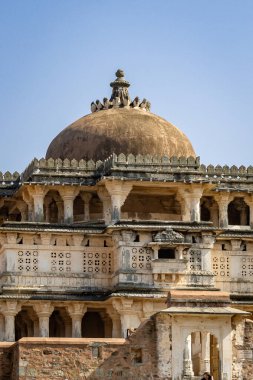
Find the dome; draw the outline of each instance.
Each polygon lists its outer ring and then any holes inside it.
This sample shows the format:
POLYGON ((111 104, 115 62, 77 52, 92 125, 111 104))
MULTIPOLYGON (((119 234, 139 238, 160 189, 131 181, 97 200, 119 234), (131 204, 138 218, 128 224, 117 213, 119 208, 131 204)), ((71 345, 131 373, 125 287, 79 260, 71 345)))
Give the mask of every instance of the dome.
POLYGON ((182 131, 164 119, 154 114, 139 109, 127 108, 112 109, 114 108, 90 114, 81 118, 66 128, 55 137, 49 146, 47 151, 46 158, 54 158, 84 159, 103 160, 109 157, 113 153, 118 154, 122 153, 127 154, 155 155, 162 156, 196 156, 193 148, 189 140, 182 131))
POLYGON ((127 154, 140 155, 174 156, 197 157, 189 140, 182 131, 164 119, 150 112, 150 104, 145 98, 141 103, 137 96, 131 104, 127 89, 130 85, 124 78, 124 74, 122 70, 118 70, 116 74, 117 78, 111 85, 114 89, 110 100, 104 98, 102 105, 99 100, 91 103, 91 107, 92 113, 79 119, 66 128, 55 137, 49 146, 46 154, 46 158, 76 159, 77 160, 84 159, 103 160, 109 157, 113 153, 118 154, 122 153, 127 154))

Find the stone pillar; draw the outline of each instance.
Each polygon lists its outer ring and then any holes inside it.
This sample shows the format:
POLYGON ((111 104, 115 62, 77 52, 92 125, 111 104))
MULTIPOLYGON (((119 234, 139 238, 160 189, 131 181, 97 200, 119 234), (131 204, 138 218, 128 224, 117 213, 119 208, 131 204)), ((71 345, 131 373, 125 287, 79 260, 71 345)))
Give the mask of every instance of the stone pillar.
POLYGON ((200 375, 201 375, 205 372, 210 372, 210 333, 206 332, 201 332, 201 362, 200 375))
POLYGON ((121 336, 121 323, 120 316, 118 315, 116 315, 111 317, 112 319, 112 338, 120 338, 121 336))
POLYGON ((108 192, 105 188, 100 187, 97 193, 99 197, 103 204, 103 216, 105 223, 105 224, 109 224, 111 220, 111 200, 110 196, 108 192))
POLYGON ((216 205, 211 206, 210 209, 210 216, 211 220, 213 223, 213 225, 218 227, 219 223, 219 212, 218 205, 214 204, 216 205))
POLYGON ((26 203, 22 201, 18 201, 17 204, 17 206, 21 214, 21 221, 27 221, 28 219, 28 208, 26 203))
POLYGON ((54 308, 49 302, 45 302, 43 303, 34 305, 33 307, 38 316, 39 320, 39 336, 42 337, 49 337, 49 319, 54 309, 54 308))
POLYGON ((77 303, 79 304, 75 304, 68 306, 68 311, 72 320, 72 337, 78 338, 82 337, 82 331, 81 327, 82 323, 82 319, 87 310, 87 307, 84 305, 80 303, 81 304, 77 303))
POLYGON ((212 272, 212 262, 211 251, 213 247, 215 241, 215 237, 211 234, 205 234, 207 235, 202 235, 202 240, 203 244, 201 246, 202 265, 202 269, 203 271, 212 272))
POLYGON ((141 313, 133 308, 134 304, 132 299, 122 299, 120 300, 113 300, 113 306, 114 308, 120 316, 121 328, 121 336, 125 338, 127 337, 127 330, 129 329, 133 329, 138 328, 141 322, 140 314, 141 313))
POLYGON ((179 189, 178 193, 180 200, 181 198, 181 204, 183 200, 183 212, 182 217, 183 221, 199 222, 200 220, 200 200, 203 192, 203 188, 196 188, 192 187, 188 189, 179 189))
POLYGON ((249 217, 250 227, 253 228, 253 200, 248 202, 247 203, 249 207, 249 217))
POLYGON ((15 341, 15 317, 16 313, 5 313, 5 340, 8 341, 15 341))
POLYGON ((189 334, 187 338, 186 337, 184 352, 184 377, 192 376, 194 375, 193 370, 192 362, 191 345, 191 334, 189 334))
POLYGON ((83 198, 84 204, 84 221, 89 221, 90 219, 90 206, 89 208, 90 201, 92 197, 92 194, 88 193, 82 193, 81 196, 82 200, 83 198))
POLYGON ((219 227, 223 228, 227 228, 228 224, 228 205, 230 201, 230 197, 229 193, 224 193, 226 194, 220 194, 217 196, 215 198, 218 204, 219 210, 219 227))
POLYGON ((245 226, 247 225, 247 216, 246 209, 246 205, 243 206, 245 207, 241 207, 240 220, 240 225, 245 226))
POLYGON ((132 188, 133 185, 129 183, 122 181, 109 181, 105 183, 106 188, 109 193, 111 197, 111 219, 114 223, 115 222, 120 219, 121 213, 121 208, 123 205, 132 188))
POLYGON ((48 224, 50 220, 50 207, 49 209, 50 202, 51 200, 46 198, 44 203, 45 207, 45 220, 48 224))
POLYGON ((2 311, 4 315, 5 321, 5 334, 4 332, 5 341, 15 341, 15 317, 17 313, 21 310, 21 308, 18 304, 17 301, 6 301, 6 303, 3 307, 2 311))
POLYGON ((64 206, 63 201, 58 201, 57 199, 56 204, 58 211, 58 223, 60 223, 64 221, 64 206))
POLYGON ((43 206, 45 190, 41 186, 37 186, 33 189, 32 194, 34 205, 34 221, 39 222, 43 222, 44 220, 44 213, 43 206))
POLYGON ((78 191, 73 187, 64 187, 66 188, 59 189, 60 194, 63 200, 64 206, 64 222, 67 223, 73 223, 73 204, 74 200, 77 195, 78 191))

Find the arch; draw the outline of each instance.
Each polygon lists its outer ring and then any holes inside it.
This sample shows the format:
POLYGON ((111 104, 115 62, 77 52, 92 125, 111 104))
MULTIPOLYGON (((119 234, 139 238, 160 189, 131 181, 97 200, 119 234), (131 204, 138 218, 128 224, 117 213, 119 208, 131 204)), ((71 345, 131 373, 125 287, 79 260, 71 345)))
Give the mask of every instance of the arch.
POLYGON ((173 220, 177 221, 181 220, 181 207, 180 203, 176 198, 176 194, 167 194, 161 193, 160 189, 154 190, 153 189, 154 193, 150 193, 142 189, 139 189, 134 187, 128 196, 124 204, 121 209, 122 218, 141 220, 153 219, 154 220, 173 220))
POLYGON ((204 372, 209 372, 213 376, 213 380, 219 380, 221 371, 220 364, 220 349, 218 344, 218 340, 217 336, 209 331, 203 330, 195 330, 186 336, 185 340, 183 356, 183 372, 185 376, 191 376, 191 377, 203 375, 204 372))
POLYGON ((204 196, 201 198, 200 205, 200 215, 201 221, 210 221, 216 226, 218 226, 218 219, 219 211, 218 204, 213 197, 209 196, 204 196))
POLYGON ((97 311, 99 310, 91 309, 86 312, 82 320, 82 337, 93 338, 99 338, 112 337, 112 321, 108 314, 103 310, 97 311))
POLYGON ((16 341, 24 337, 32 337, 37 335, 38 319, 38 318, 32 307, 25 307, 21 309, 21 310, 15 317, 15 339, 16 341))
POLYGON ((70 317, 65 308, 63 307, 56 307, 51 315, 49 319, 49 337, 71 337, 72 326, 72 322, 70 317))
POLYGON ((63 201, 58 191, 54 190, 49 190, 46 194, 44 198, 44 213, 46 222, 51 223, 60 223, 63 219, 63 201))
POLYGON ((236 197, 231 201, 228 206, 228 224, 231 225, 249 225, 249 207, 246 203, 242 197, 236 197))
POLYGON ((84 221, 84 202, 81 196, 79 195, 74 199, 73 206, 73 221, 76 222, 84 221))
POLYGON ((90 220, 94 220, 103 219, 103 204, 97 194, 92 194, 92 197, 89 204, 90 218, 90 220))

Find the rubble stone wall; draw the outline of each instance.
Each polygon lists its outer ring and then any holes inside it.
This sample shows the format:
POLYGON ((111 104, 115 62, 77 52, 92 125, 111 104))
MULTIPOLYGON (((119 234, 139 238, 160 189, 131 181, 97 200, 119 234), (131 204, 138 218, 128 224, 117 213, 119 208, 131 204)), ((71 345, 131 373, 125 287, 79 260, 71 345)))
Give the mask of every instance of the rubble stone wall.
POLYGON ((156 355, 153 322, 151 319, 143 325, 141 329, 127 339, 91 339, 85 338, 81 339, 77 338, 23 338, 13 345, 13 349, 14 365, 11 378, 13 380, 58 380, 66 379, 70 380, 83 379, 90 379, 94 380, 105 379, 119 380, 134 379, 153 379, 156 371, 156 355))
POLYGON ((13 361, 13 352, 12 348, 14 343, 0 342, 0 379, 3 380, 8 380, 12 377, 11 376, 13 361))

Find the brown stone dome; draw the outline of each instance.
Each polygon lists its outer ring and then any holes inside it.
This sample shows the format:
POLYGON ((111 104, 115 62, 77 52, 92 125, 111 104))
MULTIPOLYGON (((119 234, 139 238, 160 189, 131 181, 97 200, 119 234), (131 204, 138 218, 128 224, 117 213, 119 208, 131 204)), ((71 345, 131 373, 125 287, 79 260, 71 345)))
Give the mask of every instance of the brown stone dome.
POLYGON ((46 154, 46 158, 54 158, 84 159, 103 160, 109 157, 113 153, 118 154, 123 153, 127 155, 131 153, 135 155, 139 154, 143 155, 174 156, 196 157, 196 155, 190 141, 182 131, 164 119, 154 114, 138 108, 112 108, 92 113, 81 118, 66 128, 55 137, 49 146, 46 154))

